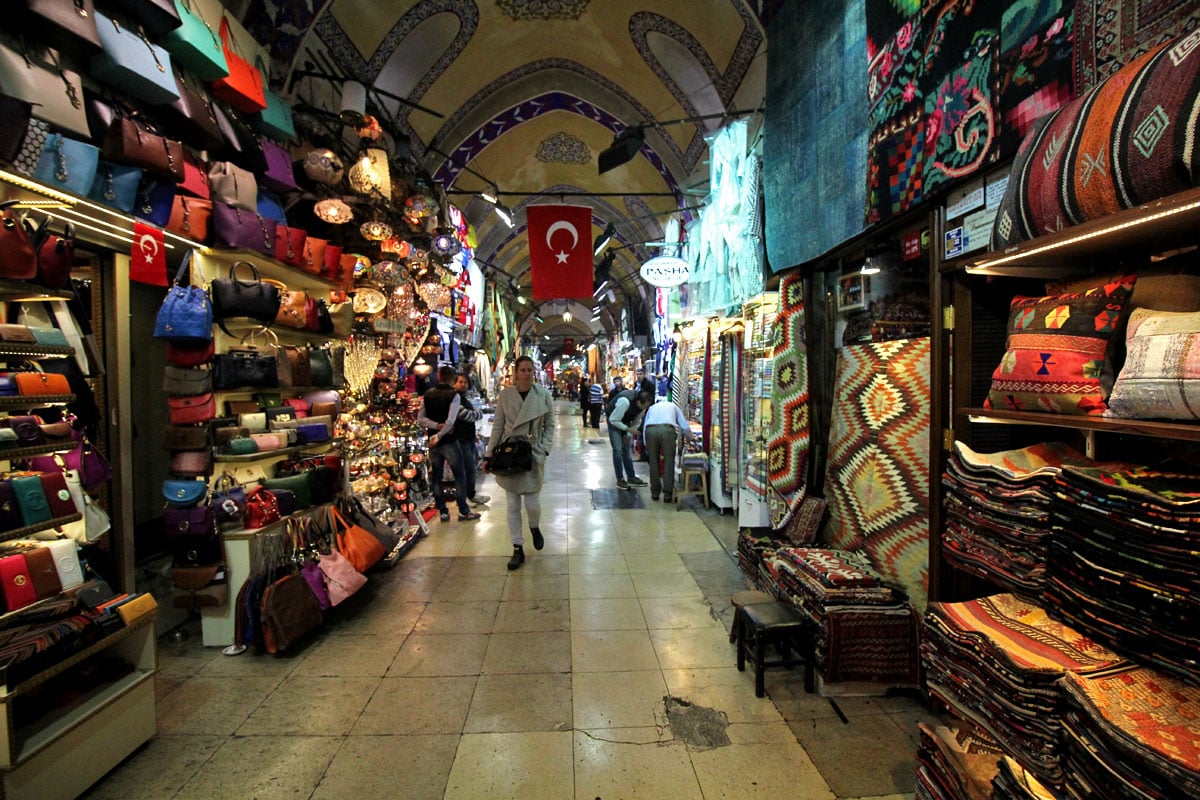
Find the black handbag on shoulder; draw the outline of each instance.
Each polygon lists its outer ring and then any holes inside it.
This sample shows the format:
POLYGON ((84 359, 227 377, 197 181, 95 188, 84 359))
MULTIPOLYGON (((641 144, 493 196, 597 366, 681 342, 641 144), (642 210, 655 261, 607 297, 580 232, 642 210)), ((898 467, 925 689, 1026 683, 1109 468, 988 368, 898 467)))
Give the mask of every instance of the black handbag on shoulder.
POLYGON ((510 437, 499 444, 492 453, 488 462, 488 467, 491 472, 503 475, 516 474, 531 470, 533 463, 532 444, 528 439, 522 438, 510 437))

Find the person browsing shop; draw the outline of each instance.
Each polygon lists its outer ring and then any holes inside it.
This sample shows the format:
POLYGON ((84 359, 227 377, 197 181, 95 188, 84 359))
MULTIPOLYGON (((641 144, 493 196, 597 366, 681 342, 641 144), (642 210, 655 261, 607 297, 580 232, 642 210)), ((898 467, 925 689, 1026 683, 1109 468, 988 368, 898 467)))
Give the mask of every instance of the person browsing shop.
POLYGON ((553 439, 553 403, 548 390, 534 383, 535 364, 529 356, 520 356, 514 364, 514 384, 502 390, 497 397, 493 425, 481 467, 488 474, 492 452, 506 439, 517 437, 528 439, 532 446, 532 468, 526 471, 496 476, 496 482, 506 491, 507 521, 513 553, 507 565, 508 570, 518 569, 525 560, 522 509, 523 505, 535 550, 541 550, 545 544, 540 525, 540 494, 544 480, 544 469, 553 439))
POLYGON ((452 366, 444 365, 438 369, 438 383, 423 394, 417 421, 421 428, 433 432, 428 438, 431 488, 441 522, 451 521, 444 495, 444 470, 446 463, 450 464, 456 487, 456 501, 459 511, 458 521, 478 520, 482 515, 471 511, 467 499, 467 481, 463 467, 460 448, 456 440, 454 429, 461 404, 459 396, 452 385, 456 378, 456 371, 452 366))
POLYGON ((481 412, 475 409, 467 396, 469 381, 467 374, 459 372, 455 380, 454 388, 459 397, 460 407, 454 426, 454 436, 459 447, 466 482, 465 487, 467 499, 474 506, 484 505, 490 501, 490 496, 476 494, 477 462, 477 435, 476 424, 482 417, 481 412))
POLYGON ((638 392, 647 392, 654 396, 657 392, 657 388, 653 379, 649 378, 644 368, 639 368, 636 372, 636 382, 633 389, 638 392))
POLYGON ((632 431, 637 430, 643 411, 653 402, 653 395, 649 393, 636 393, 631 390, 622 390, 610 402, 607 415, 608 427, 617 489, 628 489, 632 486, 645 486, 646 482, 636 476, 630 449, 630 439, 632 431))
POLYGON ((601 383, 598 381, 591 384, 589 388, 588 401, 588 409, 590 417, 589 422, 591 427, 598 430, 600 426, 600 420, 605 401, 604 389, 601 383))
POLYGON ((681 435, 688 442, 692 437, 689 423, 677 405, 664 397, 660 397, 654 404, 647 408, 643 416, 643 438, 648 453, 651 500, 658 500, 661 496, 664 502, 672 503, 674 494, 676 448, 681 435), (660 455, 662 459, 662 467, 660 472, 660 455))

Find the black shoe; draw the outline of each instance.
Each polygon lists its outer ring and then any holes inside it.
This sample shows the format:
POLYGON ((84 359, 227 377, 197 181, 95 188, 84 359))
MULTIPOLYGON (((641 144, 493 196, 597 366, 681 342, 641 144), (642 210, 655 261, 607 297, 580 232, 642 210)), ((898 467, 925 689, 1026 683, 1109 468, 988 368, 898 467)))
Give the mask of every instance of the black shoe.
POLYGON ((531 531, 533 544, 535 550, 542 550, 544 546, 544 538, 539 527, 531 527, 531 531))
POLYGON ((459 514, 458 519, 459 522, 477 520, 481 518, 481 514, 475 512, 468 511, 468 512, 459 514))
POLYGON ((525 557, 523 549, 521 546, 515 546, 512 556, 507 563, 507 570, 516 570, 525 561, 525 557))
POLYGON ((441 522, 450 522, 450 515, 448 511, 439 512, 439 517, 441 522))

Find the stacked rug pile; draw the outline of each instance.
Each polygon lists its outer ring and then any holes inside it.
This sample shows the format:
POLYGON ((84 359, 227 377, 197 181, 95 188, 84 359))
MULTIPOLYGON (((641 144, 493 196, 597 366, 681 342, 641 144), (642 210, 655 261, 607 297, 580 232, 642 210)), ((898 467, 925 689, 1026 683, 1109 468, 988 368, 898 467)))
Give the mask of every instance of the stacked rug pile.
POLYGON ((1043 587, 1051 527, 1049 507, 1052 501, 1051 486, 1065 464, 1085 465, 1093 463, 1081 453, 1062 443, 1048 443, 991 454, 979 454, 961 442, 956 442, 942 481, 947 491, 944 497, 945 525, 942 541, 944 557, 954 566, 1030 599, 1039 599, 1043 587))
POLYGON ((1049 618, 1042 609, 1009 593, 958 603, 931 603, 927 611, 921 651, 929 693, 947 706, 954 715, 981 728, 1023 767, 1053 787, 1063 781, 1061 738, 1062 692, 1057 684, 1064 674, 1083 674, 1104 670, 1122 662, 1119 657, 1070 628, 1049 618))
POLYGON ((992 796, 992 782, 997 772, 1002 750, 987 737, 973 732, 967 726, 957 730, 942 725, 930 726, 919 723, 920 742, 917 754, 918 763, 915 796, 918 800, 990 800, 992 796))
POLYGON ((1067 675, 1063 685, 1068 707, 1064 718, 1066 787, 1068 796, 1077 800, 1116 800, 1120 798, 1166 798, 1200 797, 1200 689, 1147 668, 1131 668, 1087 676, 1067 675))
POLYGON ((1078 467, 1065 468, 1056 482, 1052 510, 1055 527, 1048 558, 1045 601, 1047 610, 1110 648, 1194 682, 1200 677, 1200 574, 1195 553, 1200 552, 1200 475, 1128 465, 1123 471, 1078 467))
POLYGON ((1031 773, 1010 757, 1004 756, 998 764, 999 769, 993 784, 992 800, 1061 800, 1061 795, 1052 791, 1043 784, 1031 773))
POLYGON ((737 545, 737 556, 740 569, 756 587, 769 593, 775 593, 771 587, 771 581, 764 568, 764 562, 766 555, 781 546, 785 541, 769 533, 756 532, 750 528, 743 528, 739 534, 737 545))

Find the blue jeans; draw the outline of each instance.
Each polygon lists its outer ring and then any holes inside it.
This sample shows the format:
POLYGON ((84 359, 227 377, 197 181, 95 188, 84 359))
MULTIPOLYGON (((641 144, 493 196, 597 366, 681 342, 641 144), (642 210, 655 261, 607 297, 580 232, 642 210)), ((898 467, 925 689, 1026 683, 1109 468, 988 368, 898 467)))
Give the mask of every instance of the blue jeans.
POLYGON ((476 486, 477 474, 476 469, 477 459, 475 441, 459 440, 457 444, 459 448, 464 477, 464 484, 461 490, 465 495, 467 499, 474 499, 476 492, 476 486))
POLYGON ((456 486, 456 501, 461 514, 470 514, 470 508, 467 502, 467 494, 468 486, 464 472, 460 448, 456 441, 433 447, 429 450, 430 476, 432 493, 439 513, 449 513, 445 501, 443 487, 444 465, 449 462, 456 486))
POLYGON ((635 475, 629 440, 622 431, 618 430, 610 424, 608 428, 614 469, 617 481, 633 479, 635 475), (622 478, 622 466, 627 477, 622 478))

